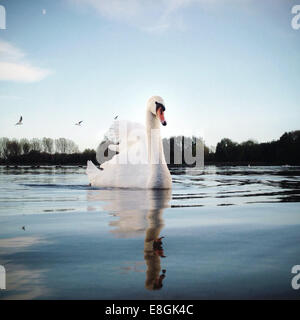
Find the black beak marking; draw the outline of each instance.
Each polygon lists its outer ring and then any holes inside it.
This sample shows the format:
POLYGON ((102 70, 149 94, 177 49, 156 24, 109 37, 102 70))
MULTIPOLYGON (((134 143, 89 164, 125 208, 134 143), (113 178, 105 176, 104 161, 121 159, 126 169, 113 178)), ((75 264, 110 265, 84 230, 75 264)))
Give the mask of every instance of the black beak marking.
POLYGON ((165 106, 162 104, 158 102, 155 102, 156 106, 156 113, 158 109, 161 108, 163 113, 165 110, 165 106))

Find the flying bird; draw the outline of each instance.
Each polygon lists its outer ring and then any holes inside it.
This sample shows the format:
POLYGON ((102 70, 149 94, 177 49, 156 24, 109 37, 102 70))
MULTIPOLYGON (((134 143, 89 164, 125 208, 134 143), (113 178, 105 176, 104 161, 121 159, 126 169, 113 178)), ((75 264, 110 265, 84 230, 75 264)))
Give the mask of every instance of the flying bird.
POLYGON ((114 116, 114 120, 117 120, 118 116, 118 114, 115 118, 114 116))
POLYGON ((43 9, 42 12, 43 15, 46 15, 47 11, 46 13, 46 9, 43 9))
POLYGON ((81 123, 84 121, 80 121, 74 125, 81 126, 81 123))
POLYGON ((19 120, 15 125, 22 125, 23 124, 22 121, 23 120, 22 115, 19 120))

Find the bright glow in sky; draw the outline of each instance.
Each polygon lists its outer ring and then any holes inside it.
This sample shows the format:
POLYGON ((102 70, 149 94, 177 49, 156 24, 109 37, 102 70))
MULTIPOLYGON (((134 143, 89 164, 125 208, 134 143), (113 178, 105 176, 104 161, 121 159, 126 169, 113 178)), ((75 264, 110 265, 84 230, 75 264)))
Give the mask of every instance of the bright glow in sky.
POLYGON ((300 1, 286 0, 113 0, 1 0, 0 4, 6 8, 6 30, 0 30, 0 136, 20 138, 45 137, 73 139, 83 149, 96 147, 115 116, 124 119, 144 123, 146 102, 151 95, 161 95, 165 101, 168 126, 162 128, 163 136, 186 134, 202 135, 209 146, 214 145, 225 136, 239 142, 252 138, 260 142, 279 138, 284 132, 299 129, 300 117, 300 30, 295 30, 291 27, 292 7, 300 1), (23 118, 24 126, 14 126, 21 114, 23 118), (83 119, 82 127, 73 125, 83 119))

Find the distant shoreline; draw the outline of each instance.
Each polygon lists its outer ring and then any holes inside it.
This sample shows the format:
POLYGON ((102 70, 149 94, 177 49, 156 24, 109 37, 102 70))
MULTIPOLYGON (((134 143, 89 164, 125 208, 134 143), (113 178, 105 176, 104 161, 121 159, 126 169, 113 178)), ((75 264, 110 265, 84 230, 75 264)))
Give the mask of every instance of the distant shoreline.
MULTIPOLYGON (((251 167, 264 166, 268 167, 275 166, 300 166, 300 162, 290 163, 284 163, 276 162, 272 163, 266 162, 252 162, 254 163, 248 162, 214 162, 208 161, 204 163, 204 166, 215 166, 219 167, 224 166, 234 166, 251 167)), ((69 168, 67 167, 76 168, 74 167, 86 169, 86 165, 80 163, 76 164, 72 163, 73 164, 62 164, 64 165, 56 164, 58 165, 52 164, 28 164, 24 165, 20 164, 11 163, 9 164, 0 164, 0 168, 9 169, 33 169, 54 168, 58 169, 63 168, 69 168)), ((169 169, 182 168, 193 168, 196 166, 178 165, 172 165, 168 165, 169 169)), ((98 166, 100 164, 94 163, 98 166)))
MULTIPOLYGON (((164 149, 166 154, 166 159, 170 162, 169 167, 190 167, 184 163, 185 155, 185 151, 192 152, 193 156, 199 155, 203 153, 205 165, 228 166, 272 166, 276 165, 280 166, 289 165, 295 166, 300 165, 300 130, 286 132, 277 140, 269 142, 260 143, 250 140, 241 143, 237 143, 227 138, 223 138, 217 145, 215 150, 208 148, 204 142, 194 137, 190 138, 182 136, 168 138, 163 140, 164 149), (175 165, 178 160, 178 156, 183 160, 183 164, 175 165), (189 143, 185 140, 189 139, 189 143)), ((86 166, 88 159, 97 164, 96 150, 90 149, 86 149, 80 153, 77 146, 72 140, 61 138, 54 140, 50 138, 36 139, 38 138, 17 140, 4 137, 0 139, 0 165, 9 166, 29 166, 33 167, 44 166, 86 166)), ((98 148, 97 152, 107 157, 107 160, 111 159, 116 153, 110 150, 108 146, 113 143, 105 139, 98 148)))

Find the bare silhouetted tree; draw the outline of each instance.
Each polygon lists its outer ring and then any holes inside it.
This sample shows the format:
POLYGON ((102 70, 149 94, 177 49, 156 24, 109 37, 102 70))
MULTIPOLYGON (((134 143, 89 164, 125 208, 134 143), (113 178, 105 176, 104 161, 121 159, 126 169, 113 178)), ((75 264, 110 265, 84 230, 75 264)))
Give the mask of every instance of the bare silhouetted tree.
POLYGON ((51 154, 53 153, 54 149, 54 141, 53 139, 44 137, 42 140, 42 143, 44 152, 51 154))
POLYGON ((0 157, 4 159, 7 159, 8 157, 8 153, 7 144, 9 141, 9 139, 5 137, 1 138, 0 139, 0 157))
POLYGON ((22 139, 21 139, 19 143, 20 143, 21 148, 22 152, 22 154, 27 154, 29 153, 31 149, 31 145, 29 140, 25 138, 24 138, 22 139))
POLYGON ((33 151, 36 151, 41 152, 42 150, 42 144, 41 140, 37 138, 34 138, 30 140, 30 145, 31 145, 30 149, 33 151))
POLYGON ((55 148, 57 153, 66 153, 70 154, 71 153, 75 153, 79 151, 79 149, 77 145, 71 140, 64 138, 60 138, 55 140, 55 148))

